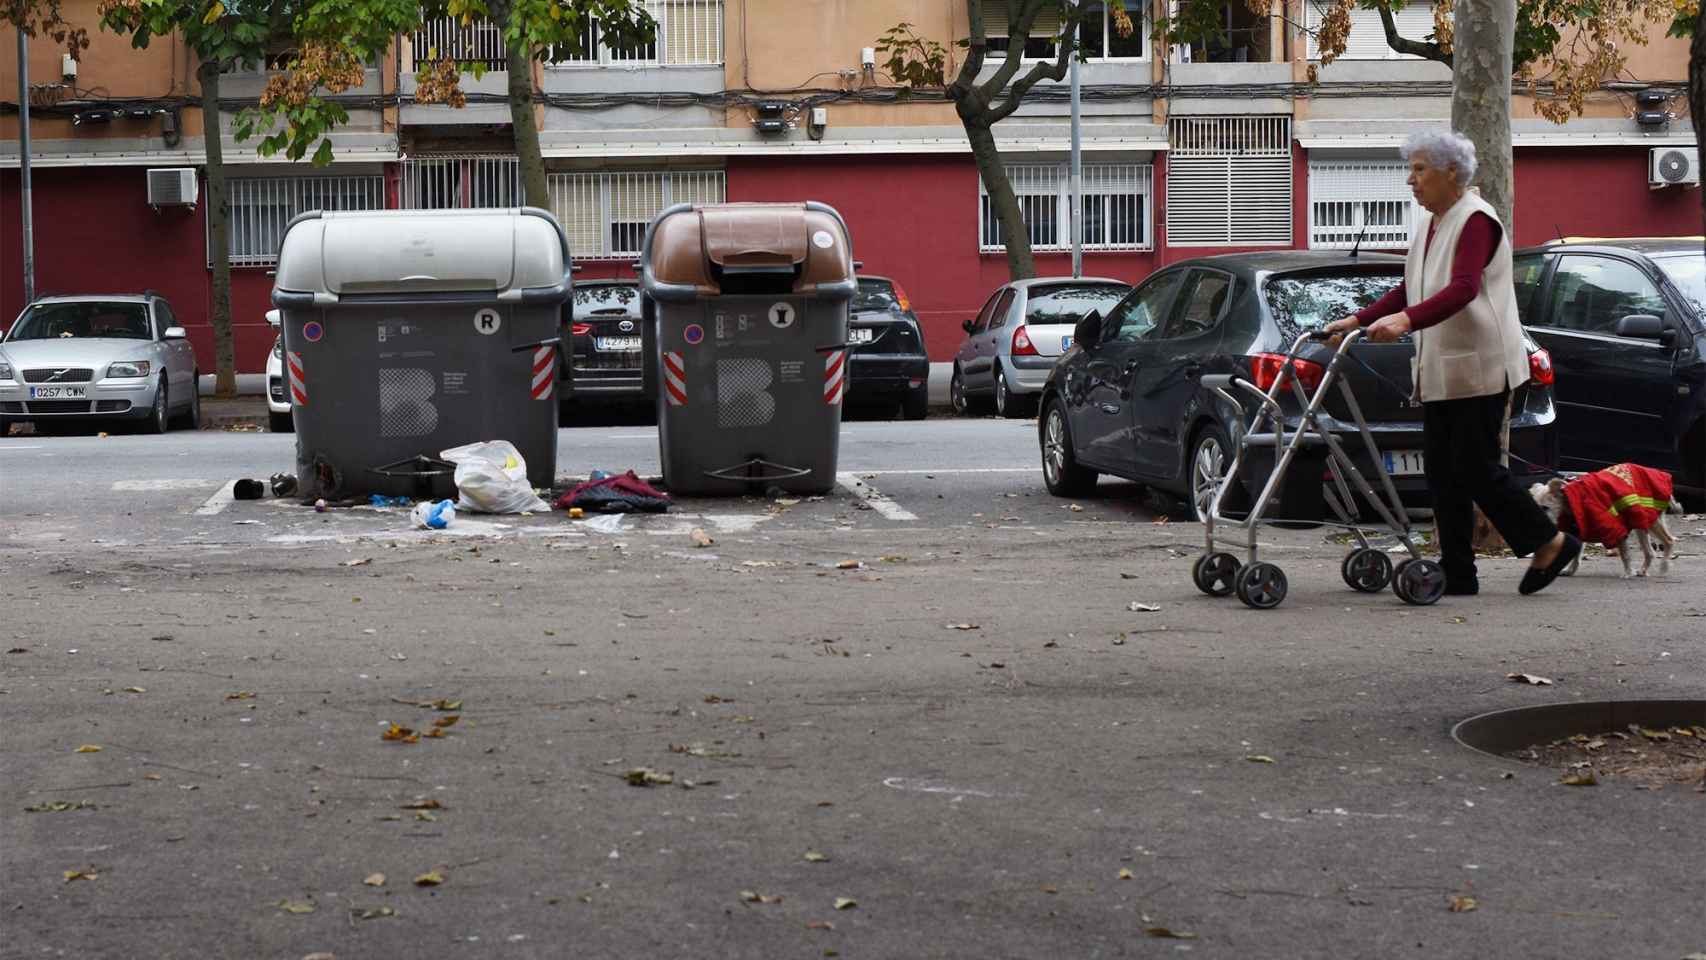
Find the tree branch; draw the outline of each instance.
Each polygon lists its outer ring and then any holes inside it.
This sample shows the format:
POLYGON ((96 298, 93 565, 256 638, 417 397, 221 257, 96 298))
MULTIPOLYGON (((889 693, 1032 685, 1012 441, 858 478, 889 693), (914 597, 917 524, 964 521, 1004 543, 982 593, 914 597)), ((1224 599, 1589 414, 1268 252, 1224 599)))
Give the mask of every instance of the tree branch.
POLYGON ((1443 51, 1439 44, 1412 40, 1402 37, 1398 34, 1392 10, 1384 4, 1378 7, 1387 45, 1393 50, 1398 53, 1420 57, 1447 65, 1452 65, 1452 55, 1443 51))

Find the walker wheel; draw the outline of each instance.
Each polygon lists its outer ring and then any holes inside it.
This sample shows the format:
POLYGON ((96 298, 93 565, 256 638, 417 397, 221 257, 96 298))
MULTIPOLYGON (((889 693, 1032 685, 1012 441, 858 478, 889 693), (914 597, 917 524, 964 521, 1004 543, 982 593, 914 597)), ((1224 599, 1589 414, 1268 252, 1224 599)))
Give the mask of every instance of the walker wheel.
POLYGON ((1235 589, 1236 579, 1241 565, 1233 555, 1223 552, 1215 552, 1201 556, 1193 563, 1192 572, 1193 581, 1199 590, 1211 596, 1220 597, 1231 595, 1235 589))
POLYGON ((1398 565, 1392 584, 1394 592, 1404 603, 1421 606, 1430 605, 1439 600, 1445 589, 1445 578, 1443 570, 1437 562, 1427 559, 1407 559, 1398 565))
POLYGON ((1258 562, 1247 566, 1240 570, 1236 579, 1236 594, 1241 601, 1254 609, 1270 609, 1277 606, 1284 600, 1287 590, 1287 580, 1281 569, 1272 563, 1258 562))
POLYGON ((1348 554, 1341 565, 1341 574, 1347 585, 1360 592, 1377 593, 1386 588, 1393 578, 1393 567, 1391 561, 1385 553, 1371 548, 1360 548, 1348 554))

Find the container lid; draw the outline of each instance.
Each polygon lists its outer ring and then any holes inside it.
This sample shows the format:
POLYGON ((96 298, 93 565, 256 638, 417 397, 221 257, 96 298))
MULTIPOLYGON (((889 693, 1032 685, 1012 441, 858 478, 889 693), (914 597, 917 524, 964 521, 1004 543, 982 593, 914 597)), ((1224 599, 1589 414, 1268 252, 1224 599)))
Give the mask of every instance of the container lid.
POLYGON ((792 275, 794 293, 849 296, 855 282, 850 242, 844 222, 833 209, 818 202, 798 203, 741 203, 674 207, 660 215, 650 229, 642 259, 642 276, 654 296, 713 296, 720 293, 718 277, 746 273, 782 271, 792 275))
POLYGON ((368 294, 498 293, 529 288, 545 288, 563 284, 569 255, 561 228, 542 210, 488 210, 327 212, 297 220, 289 229, 281 249, 275 284, 278 290, 338 296, 368 294))

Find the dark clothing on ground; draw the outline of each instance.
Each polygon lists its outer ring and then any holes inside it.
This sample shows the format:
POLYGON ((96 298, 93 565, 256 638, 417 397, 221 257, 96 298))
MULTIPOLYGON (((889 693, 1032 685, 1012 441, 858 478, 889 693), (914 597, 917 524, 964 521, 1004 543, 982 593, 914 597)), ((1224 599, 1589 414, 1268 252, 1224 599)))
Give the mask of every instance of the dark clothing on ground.
MULTIPOLYGON (((1407 306, 1406 285, 1403 281, 1374 303, 1355 314, 1360 324, 1365 326, 1388 315, 1404 312, 1410 317, 1412 330, 1421 330, 1434 326, 1464 309, 1481 291, 1483 273, 1498 248, 1501 228, 1490 218, 1478 212, 1470 216, 1461 233, 1457 249, 1453 257, 1450 283, 1435 295, 1413 306, 1407 306)), ((1436 222, 1430 224, 1426 245, 1431 243, 1436 222)))
POLYGON ((1473 542, 1473 506, 1478 504, 1517 556, 1529 556, 1559 532, 1546 513, 1500 461, 1500 441, 1509 391, 1500 394, 1424 403, 1424 471, 1434 503, 1436 531, 1443 569, 1449 583, 1471 583, 1476 576, 1473 542))

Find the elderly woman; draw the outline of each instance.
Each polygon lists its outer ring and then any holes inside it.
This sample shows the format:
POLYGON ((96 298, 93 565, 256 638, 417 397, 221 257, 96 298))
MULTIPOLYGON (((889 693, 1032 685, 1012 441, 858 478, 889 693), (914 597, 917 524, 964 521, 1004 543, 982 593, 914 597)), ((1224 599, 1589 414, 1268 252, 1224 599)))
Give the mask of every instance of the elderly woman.
POLYGON ((1366 326, 1368 340, 1387 341, 1414 334, 1413 389, 1423 406, 1425 474, 1432 498, 1447 595, 1473 595, 1479 591, 1472 541, 1473 505, 1478 505, 1518 556, 1534 555, 1518 591, 1529 595, 1549 585, 1580 553, 1580 540, 1559 530, 1501 462, 1501 437, 1510 391, 1527 381, 1529 370, 1512 281, 1512 245, 1494 210, 1468 187, 1477 166, 1473 143, 1453 131, 1430 131, 1413 134, 1403 148, 1414 198, 1425 210, 1410 241, 1403 282, 1376 303, 1327 327, 1333 333, 1366 326))

